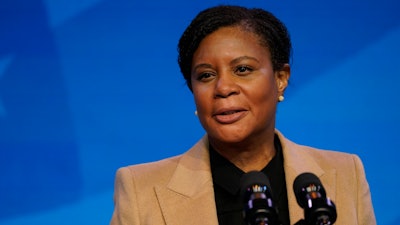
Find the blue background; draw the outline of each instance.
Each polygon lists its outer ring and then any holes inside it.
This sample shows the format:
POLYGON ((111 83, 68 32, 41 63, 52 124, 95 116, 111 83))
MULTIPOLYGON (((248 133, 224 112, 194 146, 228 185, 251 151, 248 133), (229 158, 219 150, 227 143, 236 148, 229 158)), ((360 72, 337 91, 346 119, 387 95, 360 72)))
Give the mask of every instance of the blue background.
POLYGON ((104 0, 0 0, 0 224, 14 225, 21 224, 41 225, 68 224, 108 224, 113 210, 112 194, 115 171, 118 167, 156 160, 184 152, 205 133, 195 117, 192 95, 185 85, 176 62, 177 54, 176 47, 179 37, 194 16, 202 9, 222 3, 228 3, 268 9, 286 23, 292 36, 294 50, 291 82, 284 102, 278 107, 277 126, 288 138, 299 143, 326 149, 333 149, 358 154, 364 163, 371 189, 378 224, 389 225, 400 223, 399 203, 399 172, 400 78, 400 3, 394 0, 282 1, 275 0, 233 1, 204 0, 200 2, 178 0, 164 1, 104 0))

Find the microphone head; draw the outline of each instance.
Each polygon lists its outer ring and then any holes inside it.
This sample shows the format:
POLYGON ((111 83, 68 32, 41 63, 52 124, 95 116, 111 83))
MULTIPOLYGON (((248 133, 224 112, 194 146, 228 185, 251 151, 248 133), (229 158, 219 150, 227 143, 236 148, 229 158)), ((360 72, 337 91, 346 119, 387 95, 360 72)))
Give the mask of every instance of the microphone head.
POLYGON ((293 183, 293 187, 298 204, 304 209, 305 215, 305 219, 308 224, 333 224, 336 220, 337 216, 335 204, 328 198, 326 196, 326 192, 321 182, 317 176, 311 173, 303 173, 298 176, 293 183))
POLYGON ((268 191, 269 194, 272 195, 271 186, 268 178, 264 173, 257 171, 250 171, 250 172, 243 174, 240 181, 241 190, 241 194, 243 197, 247 194, 245 193, 254 192, 263 192, 268 191), (253 190, 252 188, 258 186, 262 186, 264 190, 253 190))
POLYGON ((278 215, 274 206, 271 192, 270 183, 267 177, 264 173, 256 171, 252 171, 244 174, 241 178, 241 195, 244 205, 244 209, 243 214, 244 218, 248 224, 276 224, 278 220, 278 215))
POLYGON ((314 198, 321 197, 325 198, 326 197, 326 193, 319 178, 315 175, 312 173, 303 173, 296 177, 293 184, 293 189, 295 193, 296 199, 299 205, 303 208, 305 207, 305 203, 307 202, 307 195, 311 193, 319 193, 317 194, 321 196, 311 196, 314 198))

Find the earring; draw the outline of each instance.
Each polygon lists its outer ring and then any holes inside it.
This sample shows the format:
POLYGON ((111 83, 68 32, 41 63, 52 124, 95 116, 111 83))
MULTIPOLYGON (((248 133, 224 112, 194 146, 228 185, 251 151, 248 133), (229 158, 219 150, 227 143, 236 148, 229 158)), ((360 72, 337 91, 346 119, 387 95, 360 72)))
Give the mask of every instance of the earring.
POLYGON ((278 101, 280 102, 284 101, 284 96, 282 95, 278 97, 278 101))
POLYGON ((198 115, 198 113, 196 109, 194 113, 197 117, 198 115))

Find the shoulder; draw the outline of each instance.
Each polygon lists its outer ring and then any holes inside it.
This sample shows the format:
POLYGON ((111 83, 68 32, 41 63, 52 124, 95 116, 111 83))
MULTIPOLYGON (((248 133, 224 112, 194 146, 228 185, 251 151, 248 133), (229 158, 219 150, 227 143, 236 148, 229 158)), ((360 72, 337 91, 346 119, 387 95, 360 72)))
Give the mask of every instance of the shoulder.
POLYGON ((335 168, 336 170, 341 171, 348 173, 351 171, 358 173, 359 171, 363 171, 363 165, 358 155, 352 153, 342 152, 338 150, 332 150, 317 148, 303 145, 299 145, 299 150, 308 155, 315 160, 325 169, 331 169, 335 168))
POLYGON ((175 170, 182 155, 167 158, 157 161, 138 164, 122 167, 117 170, 117 178, 124 180, 128 179, 146 183, 152 182, 163 183, 167 181, 172 175, 175 170))
POLYGON ((333 162, 338 163, 350 161, 359 161, 359 157, 356 154, 348 153, 337 150, 318 148, 311 146, 304 145, 296 143, 288 139, 284 136, 278 131, 276 131, 279 138, 281 142, 283 148, 289 153, 296 156, 301 158, 306 157, 315 158, 321 161, 333 162))
POLYGON ((355 154, 350 153, 342 152, 338 150, 331 150, 319 148, 312 147, 304 145, 298 145, 297 143, 298 149, 298 151, 301 151, 305 154, 307 154, 314 158, 315 158, 325 163, 329 163, 330 162, 337 165, 337 164, 348 163, 354 163, 354 162, 359 160, 359 157, 355 154))
POLYGON ((343 179, 353 179, 356 177, 365 177, 364 167, 362 162, 358 155, 350 153, 342 152, 335 150, 329 150, 316 148, 307 146, 299 145, 299 150, 306 154, 322 168, 325 170, 335 170, 339 176, 343 179))
POLYGON ((185 170, 206 170, 209 166, 208 159, 209 159, 207 147, 208 143, 207 139, 204 137, 193 146, 187 151, 179 155, 167 158, 157 161, 138 164, 122 167, 117 170, 116 179, 118 180, 127 181, 131 180, 141 184, 145 184, 150 185, 150 184, 165 185, 168 183, 176 171, 178 166, 186 168, 185 170))
POLYGON ((343 152, 336 150, 331 150, 319 148, 314 147, 295 143, 283 136, 281 133, 277 132, 282 145, 285 160, 289 160, 289 162, 293 167, 305 169, 316 168, 318 167, 324 170, 334 169, 341 173, 347 173, 351 171, 358 173, 363 171, 363 165, 359 157, 355 154, 343 152), (301 162, 302 165, 297 165, 301 162))

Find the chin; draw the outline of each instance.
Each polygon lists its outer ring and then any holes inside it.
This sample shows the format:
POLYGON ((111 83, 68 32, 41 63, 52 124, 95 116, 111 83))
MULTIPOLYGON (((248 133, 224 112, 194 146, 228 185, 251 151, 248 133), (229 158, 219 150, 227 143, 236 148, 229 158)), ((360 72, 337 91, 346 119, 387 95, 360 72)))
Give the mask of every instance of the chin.
POLYGON ((227 136, 227 132, 221 132, 221 133, 213 135, 213 134, 208 133, 209 139, 215 142, 222 143, 231 144, 240 143, 246 140, 247 136, 242 134, 228 134, 227 136))

